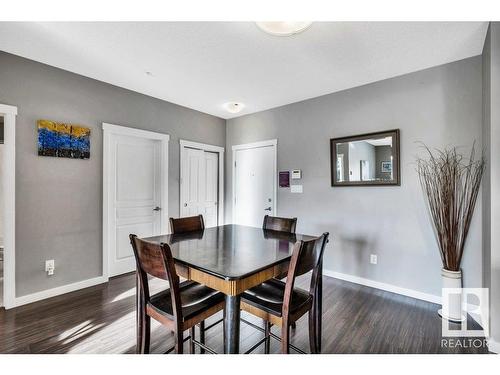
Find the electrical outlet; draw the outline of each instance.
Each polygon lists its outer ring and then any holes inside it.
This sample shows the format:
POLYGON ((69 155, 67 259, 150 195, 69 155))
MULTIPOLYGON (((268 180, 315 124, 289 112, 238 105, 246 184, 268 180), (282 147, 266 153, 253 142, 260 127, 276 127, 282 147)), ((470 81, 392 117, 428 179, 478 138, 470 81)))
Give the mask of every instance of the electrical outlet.
POLYGON ((49 276, 53 275, 55 270, 55 264, 54 260, 46 260, 45 263, 45 270, 49 276))
POLYGON ((378 256, 374 254, 371 254, 370 257, 370 263, 376 265, 378 261, 378 256))

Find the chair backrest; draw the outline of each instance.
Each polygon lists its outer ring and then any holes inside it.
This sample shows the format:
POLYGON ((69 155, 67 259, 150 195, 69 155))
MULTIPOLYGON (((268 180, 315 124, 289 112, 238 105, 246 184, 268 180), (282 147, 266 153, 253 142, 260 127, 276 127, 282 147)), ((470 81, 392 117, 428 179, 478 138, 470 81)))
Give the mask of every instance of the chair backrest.
POLYGON ((174 219, 175 218, 170 218, 170 222, 171 230, 172 234, 176 234, 190 232, 203 230, 205 228, 204 224, 203 215, 197 215, 199 216, 186 217, 174 219))
POLYGON ((168 244, 156 244, 139 239, 136 235, 130 234, 130 239, 136 261, 139 284, 142 295, 144 306, 150 299, 148 275, 165 280, 168 280, 171 294, 173 311, 176 317, 181 317, 181 308, 179 282, 179 278, 175 269, 175 265, 171 250, 168 244))
POLYGON ((295 233, 296 228, 297 218, 288 218, 276 217, 265 215, 263 223, 263 229, 268 230, 278 231, 282 232, 295 233))
POLYGON ((288 271, 285 289, 283 308, 283 317, 288 315, 290 305, 295 281, 296 277, 304 274, 312 270, 311 280, 309 293, 312 295, 316 289, 321 276, 322 276, 322 260, 327 241, 330 233, 326 232, 319 237, 315 239, 307 241, 297 241, 294 246, 292 255, 288 271))

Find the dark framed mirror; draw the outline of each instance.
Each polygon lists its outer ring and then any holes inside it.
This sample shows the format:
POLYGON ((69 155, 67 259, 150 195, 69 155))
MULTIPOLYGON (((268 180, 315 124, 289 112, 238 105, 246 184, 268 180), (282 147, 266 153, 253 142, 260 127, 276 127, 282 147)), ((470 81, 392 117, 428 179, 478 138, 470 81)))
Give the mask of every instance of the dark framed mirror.
POLYGON ((331 182, 332 186, 400 186, 400 138, 399 129, 391 130, 339 138, 332 138, 330 142, 331 164, 331 182))

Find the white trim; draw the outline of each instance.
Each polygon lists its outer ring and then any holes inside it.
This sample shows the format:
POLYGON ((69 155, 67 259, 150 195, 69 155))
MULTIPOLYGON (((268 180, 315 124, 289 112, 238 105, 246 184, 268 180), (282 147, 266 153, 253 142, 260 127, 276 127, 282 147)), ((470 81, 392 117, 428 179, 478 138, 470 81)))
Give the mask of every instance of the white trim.
POLYGON ((15 281, 15 138, 17 107, 0 104, 0 113, 4 118, 4 142, 3 175, 0 183, 3 183, 3 196, 4 208, 3 212, 4 232, 4 271, 3 294, 3 304, 6 309, 12 308, 16 306, 16 299, 15 292, 16 288, 15 281))
POLYGON ((170 137, 168 134, 166 134, 149 131, 128 127, 106 123, 102 123, 102 129, 110 134, 117 134, 122 135, 135 136, 139 137, 165 141, 169 141, 170 137))
POLYGON ((98 277, 89 279, 69 284, 38 292, 16 298, 16 302, 15 307, 31 303, 64 294, 93 286, 104 283, 108 281, 107 277, 100 276, 98 277))
POLYGON ((488 348, 490 352, 498 354, 500 353, 500 343, 496 341, 491 338, 490 337, 487 341, 488 348))
POLYGON ((233 145, 232 148, 233 151, 246 149, 262 147, 271 146, 277 146, 277 139, 270 139, 272 140, 268 140, 250 143, 245 144, 233 145))
POLYGON ((218 168, 219 172, 218 181, 219 190, 218 195, 218 224, 219 226, 224 224, 224 209, 225 205, 224 196, 224 169, 225 171, 224 160, 225 160, 224 155, 225 150, 224 147, 184 140, 179 140, 180 146, 180 158, 179 181, 180 194, 179 195, 179 212, 182 212, 182 204, 183 200, 182 193, 183 190, 181 186, 183 182, 181 177, 182 175, 182 169, 184 157, 184 151, 185 147, 198 149, 211 152, 215 152, 219 154, 219 164, 218 168))
POLYGON ((441 296, 434 295, 410 289, 399 287, 394 285, 376 281, 356 276, 341 273, 329 270, 323 270, 323 274, 327 276, 358 284, 382 290, 430 302, 438 304, 441 304, 441 296))
POLYGON ((213 145, 196 142, 184 140, 181 139, 179 142, 181 147, 188 147, 197 149, 201 149, 205 151, 216 152, 220 153, 221 151, 222 153, 225 151, 224 147, 213 145))
POLYGON ((160 213, 161 221, 160 228, 168 228, 168 144, 170 137, 168 134, 164 134, 106 123, 102 123, 103 133, 103 233, 103 256, 102 261, 103 263, 102 276, 105 280, 109 280, 109 249, 108 251, 110 221, 112 213, 111 211, 113 206, 109 199, 109 195, 111 179, 109 177, 110 170, 111 150, 110 139, 112 134, 121 135, 152 139, 161 141, 160 163, 160 169, 162 184, 161 201, 160 205, 162 209, 160 213))
POLYGON ((9 105, 1 104, 0 105, 0 114, 5 115, 11 115, 16 116, 18 112, 17 109, 17 107, 9 105))
POLYGON ((277 139, 268 140, 244 144, 234 145, 232 147, 232 167, 232 200, 231 204, 232 210, 232 223, 234 223, 235 211, 235 188, 236 178, 235 163, 236 151, 255 148, 266 147, 270 146, 274 147, 274 166, 273 164, 274 172, 274 185, 273 208, 273 215, 276 216, 278 215, 277 208, 277 194, 278 184, 277 161, 277 139))

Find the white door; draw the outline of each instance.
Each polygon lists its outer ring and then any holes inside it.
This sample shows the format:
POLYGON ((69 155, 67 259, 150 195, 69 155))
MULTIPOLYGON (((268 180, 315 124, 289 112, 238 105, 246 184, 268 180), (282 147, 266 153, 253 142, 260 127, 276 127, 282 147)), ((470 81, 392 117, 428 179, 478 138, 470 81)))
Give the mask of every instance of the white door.
POLYGON ((129 238, 130 233, 143 237, 161 234, 161 192, 162 186, 161 169, 161 141, 144 137, 116 134, 110 134, 109 144, 110 148, 110 159, 108 175, 110 185, 108 201, 111 206, 109 222, 110 226, 108 269, 110 277, 135 270, 135 261, 129 238))
POLYGON ((203 215, 206 228, 209 227, 217 226, 218 220, 218 194, 219 158, 218 153, 185 147, 181 150, 184 152, 183 158, 183 164, 181 168, 181 217, 203 215))
POLYGON ((262 147, 236 149, 234 153, 234 169, 235 183, 233 200, 234 198, 233 222, 236 224, 246 225, 256 227, 261 227, 263 222, 263 218, 266 214, 271 215, 275 215, 276 178, 276 145, 271 145, 262 147))

